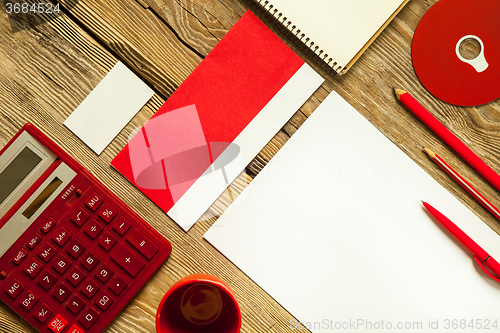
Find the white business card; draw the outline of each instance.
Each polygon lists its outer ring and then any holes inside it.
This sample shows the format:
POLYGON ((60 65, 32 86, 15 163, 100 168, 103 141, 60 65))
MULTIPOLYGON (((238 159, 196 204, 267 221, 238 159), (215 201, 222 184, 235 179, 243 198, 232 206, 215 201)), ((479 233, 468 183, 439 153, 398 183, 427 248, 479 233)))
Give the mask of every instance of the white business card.
POLYGON ((76 135, 97 154, 101 153, 134 116, 147 102, 153 96, 154 91, 150 88, 121 62, 118 62, 66 120, 63 124, 76 135))

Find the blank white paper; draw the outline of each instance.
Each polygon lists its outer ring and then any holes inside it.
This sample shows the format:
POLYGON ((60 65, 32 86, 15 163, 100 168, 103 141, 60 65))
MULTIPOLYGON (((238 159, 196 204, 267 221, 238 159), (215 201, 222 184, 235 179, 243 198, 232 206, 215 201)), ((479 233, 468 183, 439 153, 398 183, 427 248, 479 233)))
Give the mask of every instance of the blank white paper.
MULTIPOLYGON (((205 238, 301 322, 313 332, 356 331, 397 331, 440 332, 444 331, 477 332, 477 323, 499 326, 500 284, 487 277, 473 262, 472 256, 425 211, 420 200, 425 200, 446 215, 496 259, 500 259, 500 239, 496 234, 382 134, 336 93, 332 92, 229 208, 205 234, 205 238), (472 319, 476 329, 469 326, 472 319)), ((293 330, 302 327, 291 318, 285 324, 293 330)))
POLYGON ((97 154, 101 153, 134 116, 147 102, 153 96, 154 91, 150 88, 121 62, 119 61, 66 120, 63 124, 69 129, 97 154))
POLYGON ((301 33, 298 35, 304 34, 321 50, 341 66, 345 67, 351 60, 377 32, 394 13, 404 1, 400 0, 385 0, 381 1, 363 0, 271 0, 270 4, 287 18, 296 27, 295 32, 300 28, 301 33))

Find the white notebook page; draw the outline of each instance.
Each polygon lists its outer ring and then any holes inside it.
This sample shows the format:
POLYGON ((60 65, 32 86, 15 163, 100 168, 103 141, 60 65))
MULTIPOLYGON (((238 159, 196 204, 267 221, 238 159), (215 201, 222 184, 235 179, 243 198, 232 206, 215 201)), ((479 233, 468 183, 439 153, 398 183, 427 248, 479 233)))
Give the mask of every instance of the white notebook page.
POLYGON ((269 2, 285 17, 295 25, 321 49, 337 62, 339 66, 345 67, 379 29, 385 23, 404 1, 400 0, 384 0, 380 1, 370 0, 273 0, 269 2))
MULTIPOLYGON (((456 319, 468 323, 472 320, 489 321, 491 330, 495 320, 499 326, 500 283, 493 281, 474 264, 472 257, 462 246, 431 218, 419 201, 424 199, 446 215, 496 259, 500 259, 500 237, 488 227, 382 134, 336 93, 332 92, 229 208, 208 231, 204 237, 294 316, 306 325, 310 323, 312 332, 334 332, 338 322, 342 327, 341 331, 395 331, 441 332, 456 319), (437 320, 438 329, 433 329, 437 320)), ((297 322, 291 321, 283 324, 298 329, 297 322)), ((459 332, 478 331, 465 326, 459 332)))

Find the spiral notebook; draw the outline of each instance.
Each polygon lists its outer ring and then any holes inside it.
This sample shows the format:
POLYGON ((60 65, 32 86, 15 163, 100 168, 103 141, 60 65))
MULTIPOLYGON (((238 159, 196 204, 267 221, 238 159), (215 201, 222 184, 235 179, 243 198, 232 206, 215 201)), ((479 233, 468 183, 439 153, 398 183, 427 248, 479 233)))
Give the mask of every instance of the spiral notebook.
POLYGON ((294 34, 330 67, 340 74, 346 72, 404 6, 409 0, 386 0, 382 1, 366 0, 261 0, 253 0, 270 13, 284 26, 294 34))

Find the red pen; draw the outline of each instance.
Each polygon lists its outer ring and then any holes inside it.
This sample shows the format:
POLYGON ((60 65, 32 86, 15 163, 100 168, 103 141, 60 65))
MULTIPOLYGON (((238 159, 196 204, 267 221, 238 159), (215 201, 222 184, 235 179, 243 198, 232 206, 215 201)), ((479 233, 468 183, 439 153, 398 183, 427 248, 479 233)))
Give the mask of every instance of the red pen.
POLYGON ((451 148, 466 162, 471 166, 482 176, 500 192, 500 176, 479 157, 473 152, 459 139, 442 124, 407 92, 403 90, 394 88, 397 99, 399 100, 425 124, 451 148))
POLYGON ((498 282, 500 282, 500 264, 464 232, 450 220, 436 209, 429 204, 422 201, 425 208, 435 217, 437 221, 461 243, 474 255, 474 260, 486 274, 498 282), (495 274, 494 276, 491 272, 495 274))

